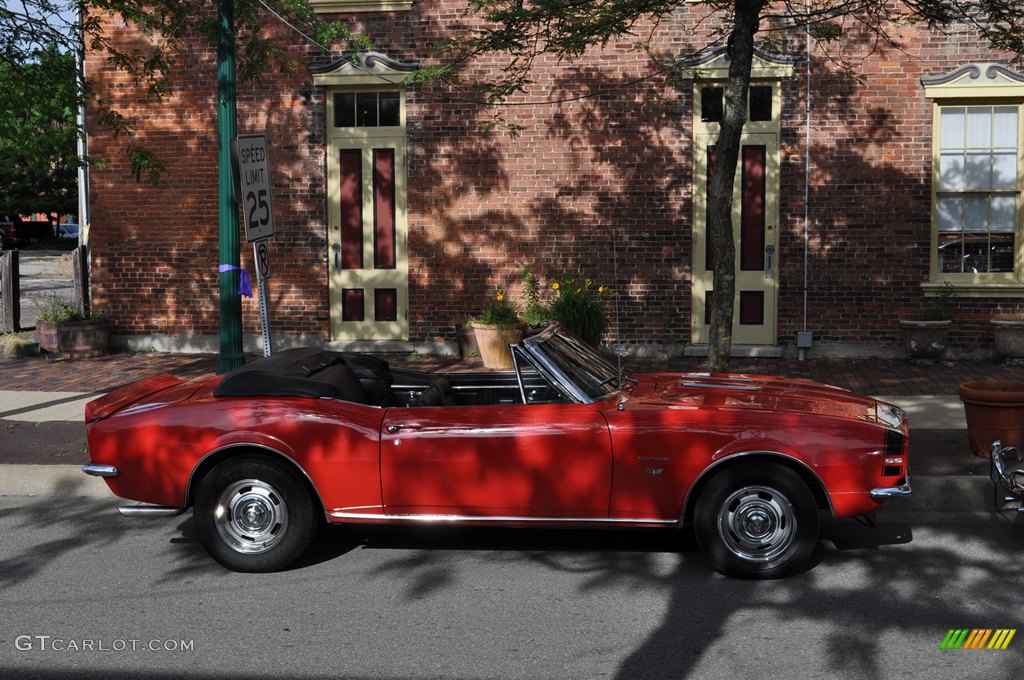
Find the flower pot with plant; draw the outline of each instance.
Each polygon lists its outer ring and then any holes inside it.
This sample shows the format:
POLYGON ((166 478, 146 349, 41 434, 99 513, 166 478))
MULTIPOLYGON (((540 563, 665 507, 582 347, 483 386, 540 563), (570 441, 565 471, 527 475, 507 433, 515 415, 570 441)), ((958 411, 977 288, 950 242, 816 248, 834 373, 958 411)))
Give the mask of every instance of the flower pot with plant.
POLYGON ((480 355, 486 367, 499 370, 506 370, 514 367, 510 345, 521 341, 527 324, 520 317, 515 305, 508 299, 504 290, 498 290, 496 294, 488 303, 479 316, 471 320, 470 324, 474 331, 480 355))
POLYGON ((954 286, 948 280, 926 309, 907 319, 901 319, 900 324, 904 337, 906 350, 911 357, 938 360, 945 356, 948 345, 948 335, 952 320, 952 302, 956 295, 954 286))
POLYGON ((575 274, 549 284, 555 296, 548 306, 548 314, 593 347, 597 347, 608 325, 606 301, 612 292, 608 286, 596 283, 593 279, 586 277, 580 269, 575 274))
POLYGON ((37 303, 36 337, 42 350, 68 358, 83 358, 100 356, 108 352, 109 346, 110 324, 107 319, 96 317, 86 318, 72 306, 54 294, 37 303))

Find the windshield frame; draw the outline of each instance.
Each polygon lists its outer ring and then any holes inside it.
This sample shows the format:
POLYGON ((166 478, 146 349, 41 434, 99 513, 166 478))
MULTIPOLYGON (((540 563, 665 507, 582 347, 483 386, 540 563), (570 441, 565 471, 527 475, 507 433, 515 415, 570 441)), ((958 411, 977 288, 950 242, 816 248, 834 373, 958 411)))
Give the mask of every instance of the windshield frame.
POLYGON ((516 345, 539 371, 545 374, 568 394, 581 403, 590 404, 616 394, 626 379, 622 372, 596 350, 559 324, 553 322, 547 329, 522 341, 516 345))

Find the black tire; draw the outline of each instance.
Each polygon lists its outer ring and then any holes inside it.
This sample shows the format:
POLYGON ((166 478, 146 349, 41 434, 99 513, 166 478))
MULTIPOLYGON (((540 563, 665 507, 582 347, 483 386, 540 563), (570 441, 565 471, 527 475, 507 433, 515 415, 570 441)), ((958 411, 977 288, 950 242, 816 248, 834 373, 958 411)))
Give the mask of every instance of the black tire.
POLYGON ((221 462, 205 477, 198 488, 194 505, 194 524, 201 544, 216 561, 231 570, 243 572, 269 572, 284 569, 304 553, 315 537, 318 527, 313 499, 304 481, 286 465, 268 456, 252 455, 221 462))
POLYGON ((751 579, 771 579, 790 575, 806 564, 818 542, 818 512, 812 492, 804 481, 793 471, 782 466, 765 463, 741 463, 719 473, 710 480, 698 498, 694 518, 696 537, 701 550, 714 569, 729 577, 751 579))

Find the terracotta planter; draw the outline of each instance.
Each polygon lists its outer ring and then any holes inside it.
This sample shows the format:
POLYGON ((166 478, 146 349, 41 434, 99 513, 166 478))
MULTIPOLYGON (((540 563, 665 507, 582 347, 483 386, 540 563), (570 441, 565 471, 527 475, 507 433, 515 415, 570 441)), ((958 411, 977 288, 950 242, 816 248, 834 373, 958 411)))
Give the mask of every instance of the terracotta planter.
POLYGON ((510 345, 521 341, 525 332, 526 324, 510 327, 487 324, 472 323, 471 325, 475 332, 476 340, 483 363, 488 368, 499 370, 508 370, 514 367, 510 345))
POLYGON ((474 329, 470 326, 466 325, 456 324, 456 330, 457 342, 460 356, 464 358, 479 357, 480 353, 474 329))
POLYGON ((972 451, 977 457, 989 457, 991 444, 995 440, 1000 440, 1004 446, 1024 447, 1024 383, 1001 381, 970 381, 962 384, 959 389, 960 398, 964 405, 972 451))
POLYGON ((937 360, 944 357, 948 343, 948 336, 951 320, 933 321, 900 320, 900 327, 903 331, 906 349, 911 358, 923 358, 937 360))
POLYGON ((83 321, 62 322, 55 324, 38 321, 36 327, 36 337, 42 350, 69 358, 84 358, 100 356, 108 353, 110 324, 104 320, 85 320, 83 321))
POLYGON ((992 319, 990 323, 993 328, 994 344, 997 352, 1003 359, 1019 359, 1024 358, 1024 321, 992 319))

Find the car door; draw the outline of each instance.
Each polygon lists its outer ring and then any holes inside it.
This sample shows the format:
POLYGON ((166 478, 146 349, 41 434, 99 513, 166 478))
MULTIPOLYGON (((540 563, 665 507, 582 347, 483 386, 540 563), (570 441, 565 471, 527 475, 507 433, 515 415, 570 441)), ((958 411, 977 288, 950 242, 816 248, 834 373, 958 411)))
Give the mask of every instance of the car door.
POLYGON ((393 408, 385 414, 381 438, 381 465, 382 493, 387 515, 439 515, 464 517, 561 518, 607 518, 610 497, 612 454, 607 421, 596 408, 581 403, 393 408))

